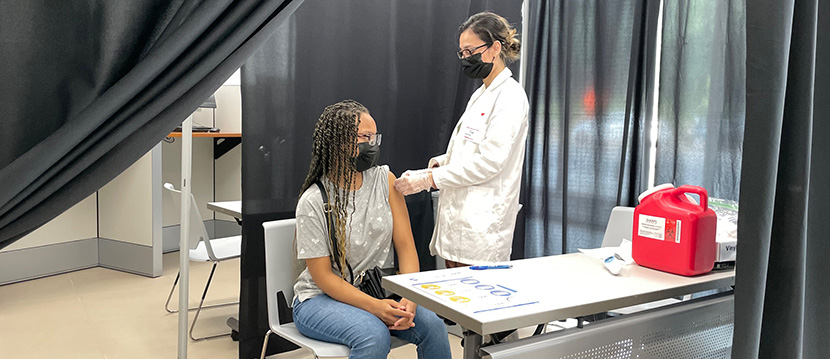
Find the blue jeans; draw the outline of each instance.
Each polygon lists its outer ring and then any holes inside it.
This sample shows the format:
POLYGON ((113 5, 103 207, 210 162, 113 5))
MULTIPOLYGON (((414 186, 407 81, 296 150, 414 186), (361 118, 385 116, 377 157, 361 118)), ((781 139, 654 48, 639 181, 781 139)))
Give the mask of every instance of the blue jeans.
POLYGON ((386 358, 390 350, 390 334, 416 345, 419 359, 451 359, 451 353, 446 328, 442 320, 426 308, 418 306, 414 320, 415 326, 407 330, 389 330, 381 320, 372 314, 359 308, 338 301, 324 294, 322 294, 302 302, 294 301, 293 314, 295 325, 302 334, 313 339, 343 344, 351 348, 350 359, 375 359, 386 358))

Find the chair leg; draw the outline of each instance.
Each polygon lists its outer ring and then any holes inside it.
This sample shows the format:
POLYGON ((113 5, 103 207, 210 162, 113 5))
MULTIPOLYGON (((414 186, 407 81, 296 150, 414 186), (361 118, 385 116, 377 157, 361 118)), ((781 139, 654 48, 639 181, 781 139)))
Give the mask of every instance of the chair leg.
POLYGON ((230 332, 226 333, 208 336, 196 338, 193 336, 193 332, 200 313, 201 309, 206 308, 203 304, 211 282, 216 268, 219 262, 214 262, 207 282, 202 295, 199 306, 197 307, 193 322, 192 322, 189 333, 191 339, 195 341, 201 340, 221 337, 230 335, 230 332))
POLYGON ((262 347, 260 359, 265 359, 266 351, 270 335, 272 333, 270 329, 266 332, 262 347))
MULTIPOLYGON (((167 300, 165 304, 165 310, 169 313, 177 313, 179 309, 170 309, 169 304, 174 292, 180 278, 180 273, 179 271, 169 294, 167 300)), ((209 305, 200 307, 204 309, 214 308, 240 304, 239 301, 229 302, 209 305)), ((197 307, 191 307, 187 309, 190 311, 198 309, 197 307)), ((214 263, 214 269, 215 267, 216 263, 214 263)))
POLYGON ((180 278, 180 271, 179 271, 169 294, 167 300, 165 304, 165 310, 169 313, 176 313, 179 311, 177 310, 173 310, 169 309, 169 304, 173 295, 175 289, 177 285, 180 278))

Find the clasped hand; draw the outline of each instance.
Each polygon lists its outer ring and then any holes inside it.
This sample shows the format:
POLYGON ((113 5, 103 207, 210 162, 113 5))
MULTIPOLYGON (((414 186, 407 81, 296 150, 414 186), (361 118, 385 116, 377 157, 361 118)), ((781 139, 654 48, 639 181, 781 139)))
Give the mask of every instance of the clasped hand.
POLYGON ((389 299, 378 300, 374 314, 386 324, 390 330, 405 330, 415 326, 414 321, 415 312, 417 305, 404 298, 399 302, 389 299))

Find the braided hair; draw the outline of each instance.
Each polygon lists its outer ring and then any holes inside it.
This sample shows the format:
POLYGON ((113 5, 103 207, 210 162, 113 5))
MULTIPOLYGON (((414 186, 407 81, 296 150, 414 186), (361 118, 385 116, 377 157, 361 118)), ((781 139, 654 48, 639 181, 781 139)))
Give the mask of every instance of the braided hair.
POLYGON ((357 151, 357 130, 361 114, 369 114, 368 108, 354 100, 344 100, 326 107, 318 120, 314 131, 312 157, 308 173, 300 191, 300 196, 317 181, 324 176, 330 181, 322 181, 328 194, 331 210, 331 218, 334 224, 337 248, 331 248, 340 252, 339 263, 341 277, 348 281, 348 271, 346 263, 347 243, 347 208, 354 199, 354 193, 351 189, 353 182, 353 176, 356 171, 354 160, 354 155, 357 151))

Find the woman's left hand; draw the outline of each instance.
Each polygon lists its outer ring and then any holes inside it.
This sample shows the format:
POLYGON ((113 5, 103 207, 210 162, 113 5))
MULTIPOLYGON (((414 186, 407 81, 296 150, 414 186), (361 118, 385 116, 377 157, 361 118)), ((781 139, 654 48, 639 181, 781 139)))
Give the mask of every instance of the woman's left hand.
POLYGON ((405 330, 415 326, 414 320, 414 316, 417 306, 414 302, 409 301, 405 298, 402 298, 400 302, 401 306, 399 309, 413 314, 412 318, 408 317, 402 317, 391 326, 387 327, 391 330, 405 330))

